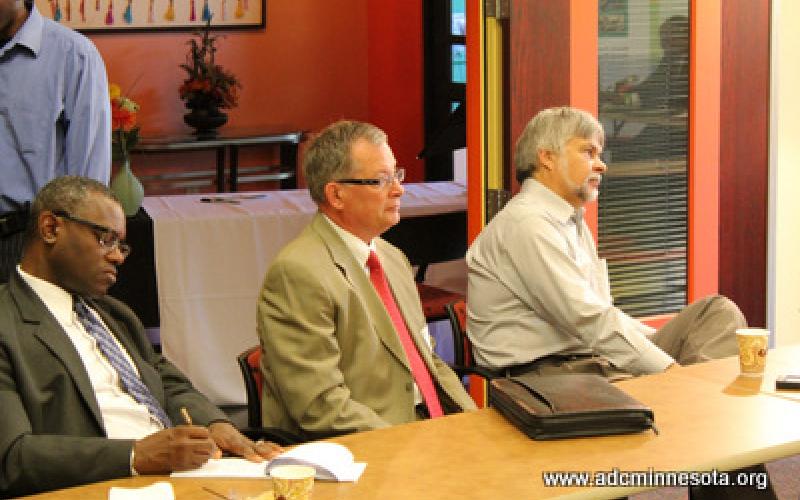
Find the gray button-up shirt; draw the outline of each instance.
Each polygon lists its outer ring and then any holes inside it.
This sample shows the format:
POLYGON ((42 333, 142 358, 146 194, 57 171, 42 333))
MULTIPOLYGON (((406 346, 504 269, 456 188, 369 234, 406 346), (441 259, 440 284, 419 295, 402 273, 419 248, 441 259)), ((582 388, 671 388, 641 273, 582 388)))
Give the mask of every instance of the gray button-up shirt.
POLYGON ((110 137, 111 117, 106 70, 100 55, 92 42, 82 35, 43 17, 34 5, 26 21, 9 42, 0 49, 0 173, 0 213, 18 209, 22 203, 32 200, 37 191, 53 178, 68 174, 91 177, 108 185, 111 161, 110 137))
POLYGON ((521 190, 483 230, 470 247, 466 258, 468 266, 468 332, 478 364, 497 369, 525 363, 553 354, 595 354, 603 356, 616 366, 633 374, 653 373, 665 370, 674 360, 648 339, 654 330, 624 313, 613 305, 605 260, 598 258, 591 233, 579 213, 563 199, 534 179, 527 179, 521 190))

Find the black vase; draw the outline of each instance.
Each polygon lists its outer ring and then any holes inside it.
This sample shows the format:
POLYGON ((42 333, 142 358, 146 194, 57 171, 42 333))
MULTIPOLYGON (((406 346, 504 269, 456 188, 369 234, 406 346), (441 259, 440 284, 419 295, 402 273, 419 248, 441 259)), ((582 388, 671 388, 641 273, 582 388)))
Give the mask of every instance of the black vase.
POLYGON ((222 112, 215 106, 209 106, 205 107, 199 106, 192 106, 189 113, 184 115, 184 121, 191 127, 195 129, 194 134, 200 139, 207 139, 217 137, 217 128, 227 123, 228 115, 222 112))

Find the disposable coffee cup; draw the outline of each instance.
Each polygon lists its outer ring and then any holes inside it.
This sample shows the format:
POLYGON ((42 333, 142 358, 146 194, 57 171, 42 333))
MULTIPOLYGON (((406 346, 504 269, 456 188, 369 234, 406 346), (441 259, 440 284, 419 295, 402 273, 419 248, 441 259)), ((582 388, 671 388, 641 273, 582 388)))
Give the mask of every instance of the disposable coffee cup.
POLYGON ((762 376, 764 372, 768 347, 769 331, 765 329, 757 328, 743 328, 737 330, 736 333, 739 350, 740 375, 754 377, 762 376))
POLYGON ((310 500, 313 486, 315 471, 313 467, 298 465, 284 465, 273 468, 270 472, 275 500, 310 500))

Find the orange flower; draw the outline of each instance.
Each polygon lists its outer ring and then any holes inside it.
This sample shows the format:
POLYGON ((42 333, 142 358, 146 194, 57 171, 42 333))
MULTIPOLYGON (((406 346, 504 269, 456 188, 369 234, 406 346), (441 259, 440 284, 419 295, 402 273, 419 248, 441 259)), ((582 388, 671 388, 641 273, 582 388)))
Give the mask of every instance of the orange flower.
POLYGON ((133 129, 137 123, 137 113, 124 107, 119 103, 119 99, 116 100, 112 99, 112 129, 121 129, 127 132, 133 129))
POLYGON ((137 117, 139 109, 139 105, 131 99, 123 95, 119 86, 115 84, 109 84, 109 92, 112 116, 111 115, 112 127, 112 156, 116 159, 122 159, 127 158, 129 152, 139 140, 139 127, 137 123, 137 117))

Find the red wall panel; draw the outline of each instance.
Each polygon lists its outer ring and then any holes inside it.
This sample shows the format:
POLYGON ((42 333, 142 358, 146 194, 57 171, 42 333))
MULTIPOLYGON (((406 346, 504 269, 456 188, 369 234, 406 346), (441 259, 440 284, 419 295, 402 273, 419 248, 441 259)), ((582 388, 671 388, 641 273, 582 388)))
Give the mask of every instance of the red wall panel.
POLYGON ((725 0, 722 4, 720 167, 719 290, 737 303, 751 325, 766 326, 766 278, 768 170, 768 136, 769 114, 770 11, 769 0, 725 0))

